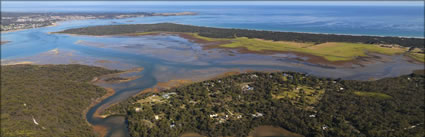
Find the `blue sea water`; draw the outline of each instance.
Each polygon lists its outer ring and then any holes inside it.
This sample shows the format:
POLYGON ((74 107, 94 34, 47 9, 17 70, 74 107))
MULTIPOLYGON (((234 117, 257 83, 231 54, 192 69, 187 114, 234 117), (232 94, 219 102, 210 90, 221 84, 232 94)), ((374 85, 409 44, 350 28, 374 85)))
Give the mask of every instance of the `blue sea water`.
POLYGON ((281 31, 302 32, 343 34, 356 35, 400 36, 407 37, 424 37, 424 7, 423 2, 404 2, 395 3, 387 2, 385 3, 373 2, 340 3, 336 2, 324 4, 319 2, 306 2, 302 3, 286 2, 261 2, 247 4, 243 2, 235 2, 231 3, 221 2, 211 2, 207 3, 197 2, 179 2, 175 3, 171 2, 2 2, 2 12, 8 11, 23 12, 180 12, 187 11, 200 13, 196 16, 158 17, 138 19, 137 23, 147 23, 170 22, 203 26, 252 29, 281 31))

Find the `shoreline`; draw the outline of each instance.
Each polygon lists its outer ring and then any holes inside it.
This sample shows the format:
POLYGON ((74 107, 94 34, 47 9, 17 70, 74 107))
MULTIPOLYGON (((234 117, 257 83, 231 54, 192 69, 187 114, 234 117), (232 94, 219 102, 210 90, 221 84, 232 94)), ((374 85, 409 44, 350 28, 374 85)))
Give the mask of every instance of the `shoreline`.
MULTIPOLYGON (((324 57, 312 54, 294 51, 276 51, 272 50, 252 51, 244 47, 222 47, 219 45, 230 44, 235 40, 233 39, 211 40, 203 39, 193 35, 192 33, 180 32, 155 31, 151 32, 135 33, 130 33, 111 35, 104 35, 100 36, 96 35, 83 35, 81 36, 102 37, 112 37, 127 36, 131 37, 144 36, 173 35, 183 38, 195 43, 202 45, 202 50, 217 49, 233 49, 237 51, 241 54, 258 54, 262 55, 279 54, 293 54, 297 56, 294 60, 300 61, 304 61, 306 62, 329 67, 350 67, 354 65, 364 66, 364 64, 368 64, 375 61, 382 60, 382 58, 375 56, 370 56, 373 54, 377 54, 385 56, 402 55, 410 59, 415 60, 415 59, 404 54, 408 51, 402 53, 389 55, 381 53, 375 52, 366 52, 364 56, 358 56, 352 59, 348 60, 343 60, 333 61, 329 60, 324 57), (302 58, 307 56, 307 59, 302 58)), ((278 41, 272 41, 270 40, 258 39, 271 42, 280 42, 278 41)), ((70 34, 66 33, 66 35, 82 35, 80 34, 70 34)), ((380 46, 376 44, 372 46, 380 46)))
MULTIPOLYGON (((215 28, 220 29, 236 29, 252 31, 259 31, 257 32, 265 31, 272 32, 291 33, 306 34, 321 35, 325 35, 344 36, 363 37, 371 37, 390 38, 408 38, 421 39, 425 40, 425 35, 424 37, 410 36, 402 36, 382 35, 378 35, 358 34, 350 34, 334 33, 314 32, 293 31, 282 31, 278 30, 260 29, 253 29, 243 28, 225 27, 205 26, 197 25, 185 24, 175 23, 171 23, 173 24, 184 25, 186 26, 199 27, 215 28)), ((79 34, 75 34, 73 35, 80 36, 116 36, 114 35, 91 35, 79 34)), ((133 24, 122 24, 125 25, 135 25, 133 24)), ((63 34, 71 34, 69 33, 61 33, 63 34)), ((161 22, 164 23, 170 23, 168 22, 161 22)), ((108 26, 114 26, 112 25, 105 25, 108 26)), ((61 32, 52 32, 55 33, 59 33, 61 32)), ((182 15, 176 15, 179 16, 184 16, 182 15)), ((145 24, 145 23, 141 23, 141 24, 145 24)), ((146 23, 146 24, 150 24, 148 23, 146 23)))
MULTIPOLYGON (((333 33, 316 32, 312 32, 294 31, 284 31, 278 30, 260 29, 255 29, 241 28, 223 27, 206 26, 192 25, 190 26, 203 27, 219 28, 224 29, 241 29, 255 31, 270 31, 275 32, 292 33, 310 34, 321 35, 328 35, 345 36, 358 36, 375 37, 380 37, 384 38, 386 37, 403 38, 411 38, 424 39, 425 41, 425 36, 421 37, 409 36, 398 36, 382 35, 378 35, 360 34, 351 34, 333 33)), ((179 24, 182 25, 187 25, 185 24, 179 24)), ((180 23, 176 23, 174 24, 178 24, 180 23)))
MULTIPOLYGON (((97 85, 98 84, 104 81, 101 79, 104 77, 119 75, 127 73, 130 73, 143 71, 143 67, 138 67, 126 71, 110 74, 105 75, 97 77, 94 77, 93 80, 90 81, 90 83, 96 85, 105 89, 106 90, 106 94, 92 101, 92 103, 84 110, 82 114, 87 124, 92 128, 95 133, 101 137, 103 137, 107 134, 109 129, 107 127, 100 125, 93 125, 90 123, 88 121, 86 116, 88 112, 90 109, 104 100, 114 95, 115 95, 116 91, 112 88, 108 88, 103 86, 97 85)), ((98 109, 94 112, 93 117, 103 119, 108 117, 106 116, 100 115, 99 109, 98 109)), ((135 79, 130 79, 132 80, 124 81, 127 82, 135 79)), ((109 107, 111 106, 107 106, 105 109, 109 107)))
MULTIPOLYGON (((234 27, 225 27, 205 26, 197 25, 185 24, 169 22, 163 22, 159 23, 147 23, 131 24, 111 25, 104 25, 100 27, 115 26, 136 25, 155 25, 162 24, 179 25, 185 27, 206 28, 214 29, 229 30, 240 30, 256 32, 267 32, 278 33, 299 34, 317 35, 330 36, 336 36, 336 37, 340 36, 353 37, 369 37, 384 38, 388 38, 409 39, 416 39, 425 40, 425 35, 424 37, 404 36, 395 36, 377 35, 357 34, 350 34, 330 33, 312 32, 292 31, 281 31, 277 30, 259 29, 236 28, 234 27)), ((96 36, 114 36, 112 35, 107 35, 109 34, 103 35, 99 35, 93 34, 95 35, 87 34, 79 34, 77 35, 96 36)), ((55 33, 71 34, 73 33, 66 33, 62 31, 60 31, 55 33)), ((80 28, 75 28, 73 29, 89 28, 91 27, 82 27, 80 28)), ((123 33, 119 35, 126 34, 124 33, 123 33)), ((71 29, 66 29, 69 30, 73 30, 71 29)), ((148 32, 150 31, 145 31, 148 32)))
MULTIPOLYGON (((231 39, 227 40, 207 41, 209 40, 202 39, 187 33, 181 32, 147 32, 143 34, 133 34, 111 35, 112 36, 146 36, 169 35, 176 35, 183 38, 195 43, 202 44, 202 49, 205 50, 217 48, 218 49, 233 49, 237 50, 240 54, 260 54, 264 55, 275 54, 294 54, 297 56, 296 60, 321 65, 333 67, 349 67, 353 65, 358 65, 363 66, 363 64, 371 63, 371 62, 382 58, 375 56, 371 56, 371 53, 374 54, 384 55, 387 56, 387 54, 372 52, 368 53, 364 56, 359 56, 354 58, 350 60, 332 61, 326 59, 326 58, 312 54, 293 51, 276 51, 272 50, 252 51, 244 47, 234 47, 236 48, 228 47, 220 47, 220 45, 232 43, 231 39), (309 59, 302 59, 302 57, 306 57, 309 59)), ((414 61, 413 57, 402 55, 408 58, 412 58, 414 61)), ((401 55, 406 53, 406 52, 398 54, 393 55, 401 55)), ((268 39, 264 41, 269 41, 268 39)), ((264 39, 259 39, 262 40, 264 39)))
MULTIPOLYGON (((43 26, 32 28, 26 28, 18 29, 14 30, 0 31, 0 34, 4 34, 14 32, 26 30, 41 28, 48 27, 52 27, 56 26, 61 22, 73 21, 86 20, 106 19, 109 19, 107 18, 94 18, 92 19, 77 19, 61 20, 54 22, 50 25, 43 26)), ((134 17, 126 17, 129 18, 140 18, 149 17, 162 16, 166 17, 167 16, 191 16, 200 14, 196 12, 195 12, 183 11, 185 12, 180 12, 162 13, 154 13, 150 16, 144 16, 146 15, 134 17)), ((127 19, 125 18, 110 18, 113 19, 127 19)), ((126 13, 121 13, 124 14, 126 13)), ((49 33, 50 35, 50 32, 49 33)))
POLYGON ((15 32, 27 30, 35 29, 47 27, 53 27, 58 26, 59 22, 62 22, 60 21, 56 22, 55 22, 50 25, 43 26, 39 27, 22 29, 12 30, 5 31, 1 31, 1 34, 3 34, 15 32))
POLYGON ((243 29, 235 29, 237 28, 228 29, 169 23, 158 23, 154 24, 109 25, 69 29, 53 33, 58 33, 70 35, 75 35, 99 37, 142 36, 169 35, 175 35, 188 40, 194 43, 202 44, 202 49, 206 50, 215 48, 220 49, 233 49, 242 54, 294 54, 298 56, 298 61, 305 61, 314 64, 336 66, 348 66, 351 64, 358 64, 359 60, 363 62, 368 58, 366 52, 383 54, 384 55, 392 55, 403 54, 412 48, 416 48, 422 51, 424 50, 423 44, 425 39, 421 38, 382 37, 345 35, 323 34, 296 33, 292 32, 266 31, 262 31, 243 29), (337 50, 345 50, 348 54, 343 54, 337 50), (255 43, 264 45, 255 47, 255 43), (336 50, 328 50, 335 46, 336 50), (117 29, 123 31, 112 31, 117 29))
MULTIPOLYGON (((83 111, 82 115, 84 118, 84 119, 89 126, 92 127, 92 128, 96 135, 97 134, 101 136, 99 137, 104 137, 106 135, 106 131, 107 131, 106 127, 100 128, 99 129, 100 125, 93 125, 90 123, 88 121, 86 117, 87 112, 94 106, 96 105, 107 98, 112 96, 116 93, 114 89, 110 88, 101 87, 104 88, 106 90, 106 94, 100 97, 95 99, 96 100, 92 100, 92 103, 83 111)), ((96 116, 96 111, 95 114, 92 116, 96 116)))

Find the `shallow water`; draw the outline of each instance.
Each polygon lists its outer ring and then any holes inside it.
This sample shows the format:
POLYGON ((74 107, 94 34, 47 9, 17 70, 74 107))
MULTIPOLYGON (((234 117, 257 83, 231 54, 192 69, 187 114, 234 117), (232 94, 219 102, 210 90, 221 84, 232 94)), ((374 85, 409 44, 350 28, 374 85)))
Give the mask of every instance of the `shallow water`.
MULTIPOLYGON (((327 67, 320 65, 294 60, 298 56, 291 54, 277 54, 269 55, 247 54, 240 54, 234 51, 219 49, 202 50, 201 45, 173 35, 169 35, 134 37, 105 37, 77 36, 61 34, 50 34, 47 32, 56 32, 64 29, 97 25, 105 25, 112 24, 110 20, 86 20, 80 21, 61 22, 59 26, 33 29, 2 34, 2 40, 9 40, 11 42, 1 46, 1 53, 2 63, 22 61, 31 61, 37 64, 66 64, 75 63, 101 66, 113 69, 128 69, 136 67, 143 67, 144 71, 132 74, 142 76, 134 81, 119 84, 103 85, 112 87, 116 90, 116 94, 104 100, 90 109, 86 115, 88 122, 94 125, 102 125, 110 128, 107 136, 128 136, 124 118, 120 116, 114 116, 103 119, 92 116, 100 107, 101 111, 106 106, 126 99, 144 89, 149 88, 160 82, 164 82, 175 79, 185 79, 195 81, 207 79, 231 71, 247 71, 251 70, 262 71, 292 71, 308 73, 312 75, 337 78, 366 80, 372 78, 380 78, 397 76, 410 73, 414 70, 419 69, 423 69, 423 64, 409 63, 407 59, 400 55, 394 56, 381 56, 388 61, 375 60, 363 67, 358 66, 348 67, 327 67), (100 60, 112 61, 112 63, 99 63, 100 60)), ((144 23, 145 20, 157 19, 157 21, 163 21, 169 19, 173 20, 185 17, 152 17, 152 19, 146 18, 112 20, 116 22, 125 23, 129 20, 136 20, 132 23, 144 23)))

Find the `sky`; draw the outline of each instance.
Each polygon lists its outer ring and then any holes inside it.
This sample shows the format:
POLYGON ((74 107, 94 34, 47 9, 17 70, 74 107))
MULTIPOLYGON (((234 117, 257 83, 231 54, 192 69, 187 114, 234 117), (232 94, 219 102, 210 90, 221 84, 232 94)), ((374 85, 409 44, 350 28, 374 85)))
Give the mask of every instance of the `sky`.
POLYGON ((213 1, 201 1, 203 2, 197 1, 162 1, 50 1, 46 2, 34 1, 18 1, 20 2, 12 1, 1 1, 2 7, 5 7, 15 5, 25 6, 26 5, 30 6, 41 5, 39 6, 46 5, 105 5, 112 4, 117 5, 115 4, 121 5, 119 4, 126 5, 130 4, 151 5, 166 5, 171 3, 174 5, 319 5, 317 6, 324 5, 337 5, 335 6, 342 5, 340 6, 346 5, 355 6, 353 5, 366 6, 424 6, 424 1, 219 1, 221 2, 213 1))

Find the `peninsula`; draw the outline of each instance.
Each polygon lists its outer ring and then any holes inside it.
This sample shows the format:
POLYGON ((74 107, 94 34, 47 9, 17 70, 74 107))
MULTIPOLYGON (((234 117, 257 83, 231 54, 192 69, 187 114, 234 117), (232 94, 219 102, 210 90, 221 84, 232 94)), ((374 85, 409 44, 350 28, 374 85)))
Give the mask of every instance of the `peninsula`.
POLYGON ((295 32, 284 32, 264 31, 240 29, 231 29, 204 27, 169 23, 160 23, 158 24, 142 24, 120 25, 95 26, 91 27, 79 28, 65 30, 57 33, 75 34, 82 35, 107 36, 121 35, 134 36, 150 35, 169 34, 174 34, 205 45, 204 48, 226 48, 237 49, 241 52, 257 53, 262 54, 267 53, 294 53, 300 55, 314 56, 320 60, 335 63, 354 60, 360 57, 367 57, 367 53, 376 53, 388 55, 403 54, 419 62, 423 62, 424 48, 424 38, 381 37, 373 36, 356 36, 346 35, 324 34, 297 33, 295 32))

